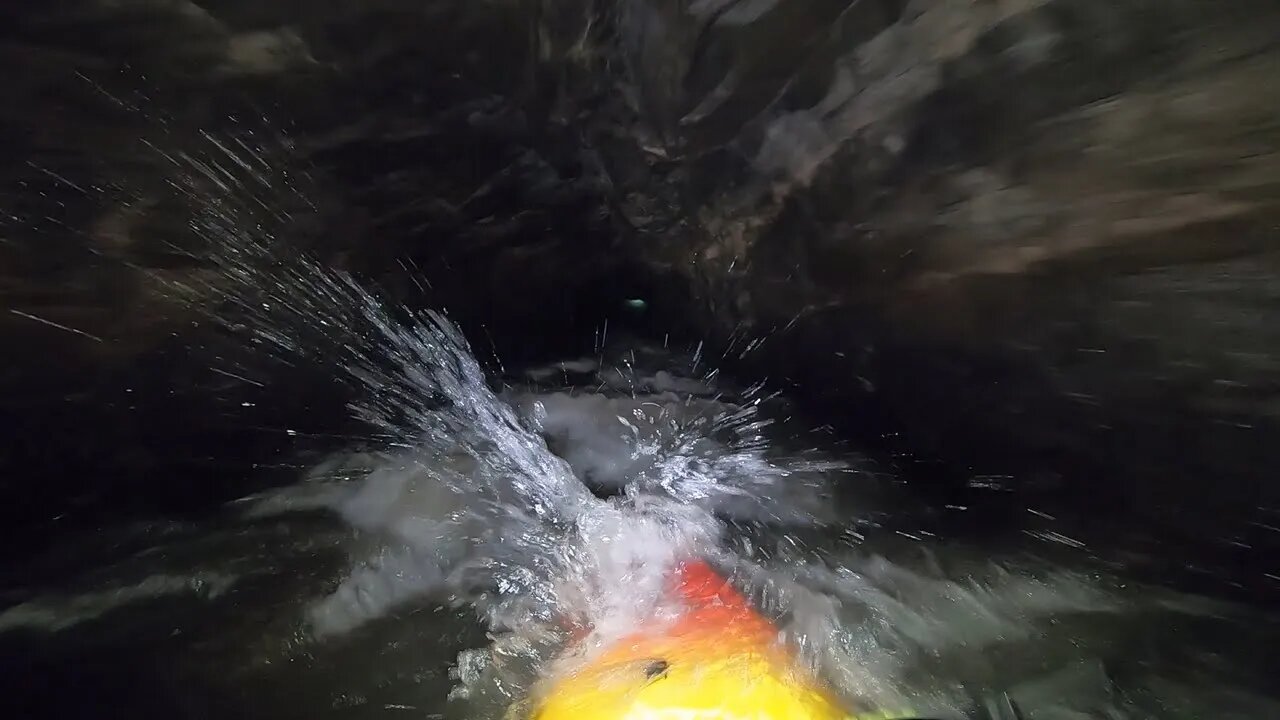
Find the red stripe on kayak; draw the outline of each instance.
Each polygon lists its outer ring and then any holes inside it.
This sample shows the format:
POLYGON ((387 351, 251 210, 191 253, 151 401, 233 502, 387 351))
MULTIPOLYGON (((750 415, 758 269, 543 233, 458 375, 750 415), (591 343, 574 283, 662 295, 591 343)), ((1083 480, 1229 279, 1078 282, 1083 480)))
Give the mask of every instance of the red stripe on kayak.
POLYGON ((749 612, 754 611, 747 599, 735 590, 726 579, 714 570, 706 561, 694 560, 681 563, 676 575, 676 593, 692 606, 716 606, 733 609, 738 609, 749 612))

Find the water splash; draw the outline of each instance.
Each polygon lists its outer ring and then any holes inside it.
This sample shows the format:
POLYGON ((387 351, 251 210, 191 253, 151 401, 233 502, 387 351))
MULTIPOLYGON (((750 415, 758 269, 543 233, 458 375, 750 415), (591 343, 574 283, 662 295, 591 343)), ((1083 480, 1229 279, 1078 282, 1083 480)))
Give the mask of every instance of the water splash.
POLYGON ((209 248, 207 260, 216 271, 180 297, 197 299, 199 309, 260 352, 288 363, 303 360, 329 368, 352 392, 351 415, 369 426, 379 447, 319 467, 305 487, 258 499, 249 512, 258 515, 303 508, 328 507, 375 540, 372 552, 332 594, 314 606, 310 617, 318 635, 345 632, 412 599, 433 594, 468 602, 483 612, 494 629, 559 622, 578 616, 593 627, 622 622, 624 605, 642 613, 644 604, 619 598, 623 580, 651 588, 654 599, 668 566, 700 545, 713 545, 719 527, 704 510, 694 509, 690 502, 710 495, 720 476, 744 478, 773 469, 743 438, 754 429, 752 407, 695 421, 710 433, 738 429, 739 454, 703 447, 678 425, 666 437, 635 445, 633 455, 652 459, 644 482, 634 483, 630 495, 605 502, 594 497, 543 439, 544 425, 563 416, 536 400, 524 415, 495 394, 464 337, 442 313, 390 306, 350 274, 327 267, 285 246, 276 234, 249 220, 260 215, 261 200, 244 198, 247 189, 271 184, 260 163, 238 158, 231 143, 214 143, 214 152, 233 159, 230 163, 177 155, 178 181, 202 199, 194 226, 209 248), (668 491, 665 504, 647 496, 650 485, 668 491), (249 179, 238 180, 237 169, 253 169, 249 179))
MULTIPOLYGON (((521 694, 566 639, 566 625, 592 628, 588 642, 604 642, 663 609, 660 589, 673 563, 697 554, 726 567, 803 654, 855 706, 907 706, 946 713, 964 707, 962 684, 1007 687, 1012 665, 987 659, 1039 641, 1071 616, 1126 617, 1139 605, 1096 578, 1069 572, 1024 571, 984 556, 963 572, 916 568, 880 555, 817 553, 800 540, 802 529, 851 527, 831 503, 832 473, 858 472, 862 460, 809 451, 783 451, 775 442, 782 419, 764 388, 730 389, 706 369, 701 347, 679 371, 670 362, 643 370, 632 349, 607 361, 603 339, 597 357, 530 371, 524 384, 497 393, 462 335, 444 314, 388 304, 369 284, 300 253, 283 239, 291 208, 311 205, 277 163, 242 155, 245 144, 216 141, 206 156, 172 154, 176 182, 197 202, 193 227, 207 243, 210 272, 170 291, 233 333, 262 356, 323 366, 351 392, 350 413, 371 428, 366 443, 318 465, 301 485, 250 499, 240 507, 248 517, 260 518, 316 509, 331 511, 353 528, 350 570, 331 593, 310 603, 306 618, 313 639, 346 634, 413 604, 448 602, 475 609, 487 624, 491 643, 462 653, 455 669, 456 695, 479 717, 497 717, 521 694), (766 547, 742 527, 770 526, 775 547, 766 547)), ((1076 711, 1041 690, 1039 704, 1047 717, 1076 711)), ((1111 717, 1139 717, 1109 698, 1103 703, 1111 717)), ((1108 689, 1079 690, 1092 701, 1110 697, 1108 689)), ((1071 633, 1063 647, 1081 647, 1071 633)))

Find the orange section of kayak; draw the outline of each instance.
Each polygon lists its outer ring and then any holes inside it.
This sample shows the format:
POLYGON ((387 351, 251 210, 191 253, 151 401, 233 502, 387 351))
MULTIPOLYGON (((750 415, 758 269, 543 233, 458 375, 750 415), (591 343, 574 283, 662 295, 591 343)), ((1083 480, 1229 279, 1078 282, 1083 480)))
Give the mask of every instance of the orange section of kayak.
POLYGON ((670 592, 686 606, 676 619, 656 619, 640 625, 634 632, 594 654, 571 662, 533 692, 530 712, 511 715, 539 720, 852 720, 827 687, 806 670, 778 638, 778 629, 754 609, 751 604, 705 562, 691 561, 680 566, 671 581, 670 592))
POLYGON ((634 632, 613 644, 597 661, 611 663, 639 657, 654 657, 675 655, 684 657, 750 650, 773 655, 777 634, 776 627, 756 611, 746 599, 704 561, 691 561, 682 564, 673 579, 672 592, 687 603, 689 609, 674 621, 656 621, 643 625, 634 632))

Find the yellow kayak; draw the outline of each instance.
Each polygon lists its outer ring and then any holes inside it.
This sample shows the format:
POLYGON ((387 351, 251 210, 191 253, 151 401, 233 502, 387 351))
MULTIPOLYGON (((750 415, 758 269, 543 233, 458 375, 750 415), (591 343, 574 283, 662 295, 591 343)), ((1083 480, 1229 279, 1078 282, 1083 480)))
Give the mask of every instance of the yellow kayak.
POLYGON ((778 642, 778 629, 760 614, 720 576, 704 562, 691 562, 681 565, 673 589, 689 610, 674 621, 655 621, 607 647, 575 669, 555 678, 534 693, 530 720, 854 720, 821 681, 805 670, 791 651, 778 642))

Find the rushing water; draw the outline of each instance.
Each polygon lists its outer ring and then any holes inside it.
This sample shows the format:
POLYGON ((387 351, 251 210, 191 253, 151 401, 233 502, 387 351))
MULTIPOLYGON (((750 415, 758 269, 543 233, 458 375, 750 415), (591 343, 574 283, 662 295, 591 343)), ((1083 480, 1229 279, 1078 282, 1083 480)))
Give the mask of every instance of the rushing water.
POLYGON ((686 353, 626 339, 555 365, 487 374, 447 316, 392 306, 355 279, 289 252, 243 215, 251 209, 222 167, 187 158, 191 193, 202 175, 225 192, 204 192, 195 223, 210 240, 214 268, 205 287, 175 288, 264 357, 322 364, 351 394, 350 412, 368 433, 301 473, 294 484, 244 498, 210 521, 157 520, 67 538, 49 557, 96 545, 111 560, 50 585, 6 588, 0 642, 19 717, 114 714, 208 717, 501 717, 551 665, 569 623, 593 628, 588 642, 606 642, 662 608, 659 589, 676 561, 697 555, 725 570, 852 705, 910 707, 941 718, 968 710, 974 698, 1008 690, 1033 718, 1280 718, 1280 703, 1267 695, 1277 633, 1272 621, 1252 611, 1143 584, 1049 517, 1020 544, 947 535, 933 520, 939 512, 966 513, 967 507, 937 508, 914 496, 905 481, 798 416, 785 397, 723 380, 696 348, 686 353))

